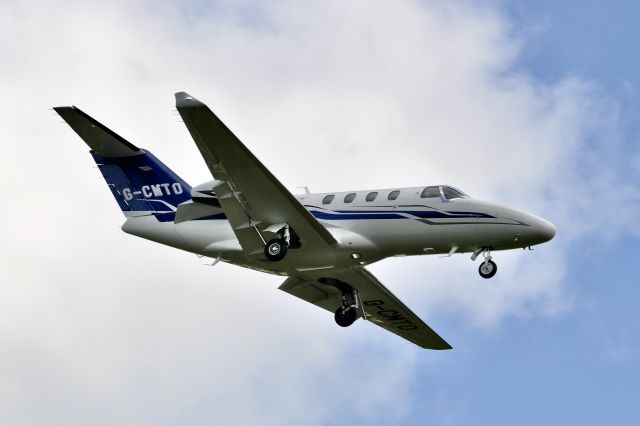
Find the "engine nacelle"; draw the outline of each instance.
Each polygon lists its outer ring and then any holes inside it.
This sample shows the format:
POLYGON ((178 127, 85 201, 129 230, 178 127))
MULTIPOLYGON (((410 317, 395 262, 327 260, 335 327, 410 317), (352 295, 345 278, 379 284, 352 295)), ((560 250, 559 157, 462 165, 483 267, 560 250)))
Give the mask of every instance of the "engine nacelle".
POLYGON ((182 204, 177 207, 175 224, 197 219, 212 218, 224 218, 224 212, 218 200, 214 190, 215 187, 223 183, 223 181, 215 180, 211 180, 192 188, 190 194, 192 199, 182 204))
POLYGON ((217 198, 213 188, 225 182, 217 180, 214 179, 203 183, 196 186, 191 189, 191 196, 194 201, 200 201, 197 199, 203 199, 203 201, 209 199, 213 199, 217 198))

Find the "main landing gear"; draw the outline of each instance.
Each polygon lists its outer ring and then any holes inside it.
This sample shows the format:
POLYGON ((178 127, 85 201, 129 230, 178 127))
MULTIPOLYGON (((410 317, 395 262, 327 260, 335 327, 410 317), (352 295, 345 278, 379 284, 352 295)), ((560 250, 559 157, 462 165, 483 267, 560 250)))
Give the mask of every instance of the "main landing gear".
POLYGON ((340 280, 329 277, 318 278, 319 283, 332 287, 341 292, 341 306, 336 310, 334 318, 337 324, 342 327, 347 327, 354 323, 360 315, 359 314, 360 309, 363 320, 367 318, 359 295, 357 290, 348 284, 340 280))
POLYGON ((342 305, 336 310, 335 315, 335 320, 338 325, 342 327, 347 327, 351 325, 355 322, 358 317, 358 297, 357 293, 355 289, 350 293, 344 290, 342 293, 342 305))
POLYGON ((347 306, 349 307, 340 306, 335 313, 335 320, 338 325, 342 327, 347 327, 353 324, 357 318, 357 314, 355 306, 347 306))
POLYGON ((472 256, 471 259, 475 260, 479 254, 482 254, 484 258, 483 262, 479 265, 479 273, 482 278, 488 279, 493 277, 497 272, 497 265, 492 259, 490 252, 490 248, 478 249, 472 256))
POLYGON ((286 255, 289 248, 295 249, 300 247, 299 237, 292 231, 287 224, 278 234, 279 237, 270 240, 265 244, 264 251, 266 258, 270 261, 276 262, 282 260, 286 255))
POLYGON ((267 242, 264 249, 264 253, 268 260, 276 262, 281 260, 285 257, 287 252, 288 246, 285 240, 278 238, 271 240, 267 242))

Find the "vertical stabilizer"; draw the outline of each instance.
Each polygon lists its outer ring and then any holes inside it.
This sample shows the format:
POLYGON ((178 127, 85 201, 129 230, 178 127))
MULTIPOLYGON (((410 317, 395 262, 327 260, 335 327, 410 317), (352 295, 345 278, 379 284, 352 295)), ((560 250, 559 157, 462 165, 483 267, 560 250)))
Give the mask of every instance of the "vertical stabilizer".
POLYGON ((120 208, 127 217, 153 214, 161 221, 173 221, 177 207, 180 203, 190 200, 191 187, 181 178, 148 151, 140 149, 112 131, 76 107, 58 107, 54 109, 84 141, 91 149, 91 153, 120 208))

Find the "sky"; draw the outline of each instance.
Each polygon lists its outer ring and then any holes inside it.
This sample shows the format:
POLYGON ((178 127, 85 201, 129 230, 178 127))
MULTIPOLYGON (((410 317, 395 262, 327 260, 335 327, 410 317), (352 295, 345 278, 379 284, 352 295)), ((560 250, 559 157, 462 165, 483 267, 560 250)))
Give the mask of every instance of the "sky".
POLYGON ((636 54, 638 5, 629 1, 337 1, 126 1, 0 2, 0 176, 5 194, 0 262, 0 420, 11 425, 339 424, 470 425, 640 424, 640 323, 635 302, 640 296, 634 269, 638 259, 640 199, 640 62, 636 54), (149 150, 193 186, 211 177, 175 110, 173 92, 186 91, 209 105, 266 166, 291 190, 307 185, 314 193, 450 183, 474 197, 520 208, 552 220, 558 231, 555 240, 532 250, 494 253, 500 272, 491 280, 482 280, 467 255, 389 259, 370 266, 370 271, 453 346, 451 351, 426 351, 362 321, 342 330, 326 312, 277 290, 281 278, 228 265, 205 266, 206 260, 121 233, 123 218, 80 139, 50 109, 55 106, 74 104, 135 144, 149 150))

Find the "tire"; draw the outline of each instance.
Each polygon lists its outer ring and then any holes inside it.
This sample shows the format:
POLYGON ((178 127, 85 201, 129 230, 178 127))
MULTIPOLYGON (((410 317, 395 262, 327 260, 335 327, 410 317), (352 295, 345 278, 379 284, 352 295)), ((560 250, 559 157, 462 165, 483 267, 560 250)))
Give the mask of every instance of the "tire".
POLYGON ((287 250, 287 246, 284 240, 280 239, 272 239, 265 245, 264 251, 266 258, 271 261, 276 262, 282 260, 286 256, 287 250))
POLYGON ((493 277, 497 272, 497 267, 496 263, 491 260, 489 260, 486 265, 486 268, 485 266, 485 262, 483 261, 480 265, 479 269, 479 273, 482 278, 488 279, 493 277))
POLYGON ((353 324, 357 318, 357 313, 355 308, 351 307, 346 309, 343 307, 339 307, 335 314, 335 320, 338 325, 342 327, 347 327, 353 324))

